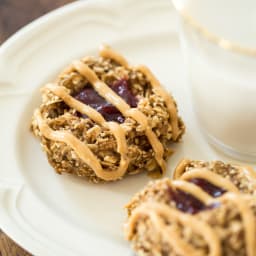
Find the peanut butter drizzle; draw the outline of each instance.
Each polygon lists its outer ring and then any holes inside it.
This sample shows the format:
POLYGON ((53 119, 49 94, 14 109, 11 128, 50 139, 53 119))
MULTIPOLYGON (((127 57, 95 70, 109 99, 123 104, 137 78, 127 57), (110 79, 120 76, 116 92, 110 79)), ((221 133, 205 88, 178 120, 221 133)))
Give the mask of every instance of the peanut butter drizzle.
POLYGON ((145 133, 153 149, 155 154, 155 158, 157 161, 163 172, 165 172, 166 168, 166 164, 163 158, 164 151, 163 146, 157 137, 155 133, 151 129, 146 116, 142 112, 135 108, 131 108, 125 101, 110 88, 103 82, 98 78, 94 71, 89 68, 86 64, 80 61, 74 61, 74 69, 82 75, 87 79, 97 92, 98 94, 104 98, 113 105, 126 117, 131 117, 135 120, 145 129, 145 133))
MULTIPOLYGON (((129 161, 130 161, 127 156, 127 145, 125 135, 125 133, 120 125, 113 122, 106 122, 102 115, 89 106, 78 101, 69 95, 69 91, 65 88, 54 84, 47 84, 42 90, 49 90, 59 97, 68 105, 72 108, 88 116, 95 122, 111 130, 117 142, 117 150, 121 157, 121 158, 118 170, 114 171, 104 171, 100 165, 97 158, 86 145, 74 146, 78 143, 77 139, 68 132, 61 131, 61 132, 51 130, 51 129, 38 113, 37 117, 41 125, 39 128, 43 135, 50 139, 51 138, 65 143, 72 147, 79 157, 94 170, 97 176, 105 180, 114 180, 119 178, 124 175, 128 167, 129 161), (85 158, 85 151, 89 155, 85 158), (97 160, 97 164, 93 164, 91 163, 97 160)), ((155 134, 150 127, 146 116, 140 111, 138 109, 132 108, 120 97, 113 92, 104 82, 100 81, 94 71, 81 61, 76 61, 73 65, 68 68, 69 71, 74 69, 87 78, 87 79, 98 93, 100 95, 107 100, 113 105, 126 117, 131 117, 142 126, 155 154, 155 157, 163 173, 166 169, 166 164, 163 158, 164 152, 163 146, 155 134)), ((152 84, 152 86, 155 90, 166 102, 170 117, 173 130, 173 139, 175 140, 179 134, 178 133, 178 122, 177 111, 173 99, 162 89, 160 84, 150 71, 150 70, 143 66, 139 69, 152 84)), ((100 49, 100 55, 105 58, 110 58, 125 67, 130 67, 127 61, 124 57, 110 49, 110 47, 104 46, 100 49)))
MULTIPOLYGON (((228 200, 233 202, 237 207, 240 213, 243 224, 244 225, 247 255, 251 256, 255 255, 256 247, 256 236, 255 238, 256 230, 256 226, 254 214, 252 210, 239 193, 239 190, 232 182, 225 178, 221 177, 221 176, 210 171, 205 168, 198 168, 185 172, 185 167, 189 164, 190 160, 183 160, 176 169, 174 173, 174 179, 180 178, 186 180, 193 178, 202 178, 208 181, 213 184, 223 188, 228 191, 234 192, 236 193, 227 193, 218 199, 213 199, 212 202, 216 201, 219 202, 219 201, 224 202, 228 200)), ((233 165, 237 168, 250 180, 255 183, 256 174, 252 167, 246 167, 235 165, 233 165)))
POLYGON ((104 58, 108 58, 113 60, 119 64, 121 64, 123 67, 128 68, 129 66, 128 62, 123 56, 118 53, 114 51, 107 45, 101 45, 99 50, 100 56, 104 58))
POLYGON ((224 189, 227 191, 233 192, 235 193, 239 193, 239 189, 230 181, 226 178, 224 178, 217 174, 208 170, 205 168, 202 168, 198 169, 194 169, 184 173, 183 174, 181 177, 178 177, 183 180, 189 180, 195 178, 200 178, 205 180, 214 185, 224 189))
POLYGON ((203 254, 196 251, 196 249, 191 246, 179 235, 175 234, 174 230, 170 229, 166 229, 165 224, 162 218, 166 218, 169 221, 176 221, 180 223, 184 226, 190 227, 195 233, 203 237, 207 244, 209 249, 209 256, 221 256, 221 246, 220 239, 211 227, 206 223, 195 218, 193 215, 185 214, 175 209, 171 208, 164 204, 160 203, 151 202, 149 203, 145 203, 135 209, 130 218, 127 227, 127 239, 132 240, 133 235, 135 231, 136 225, 140 218, 147 217, 151 220, 155 228, 164 238, 166 242, 170 244, 170 246, 174 248, 183 256, 198 256, 203 254), (174 236, 171 234, 174 233, 174 236))
POLYGON ((196 249, 195 249, 187 243, 181 239, 179 239, 179 234, 178 234, 176 229, 174 228, 169 228, 167 231, 165 228, 165 224, 161 217, 160 219, 156 212, 152 211, 150 211, 149 214, 149 216, 156 230, 162 230, 163 239, 168 242, 174 247, 176 247, 177 253, 178 254, 185 255, 186 253, 190 255, 197 255, 196 249))
MULTIPOLYGON (((180 134, 178 126, 178 118, 176 106, 174 101, 171 95, 167 93, 158 80, 153 74, 147 67, 143 65, 140 65, 134 68, 134 69, 141 72, 149 81, 157 94, 163 98, 166 104, 169 114, 171 122, 172 128, 172 132, 173 140, 176 140, 180 134)), ((121 55, 110 48, 109 46, 103 45, 100 49, 100 56, 112 59, 123 66, 128 68, 129 66, 128 61, 121 55)))
POLYGON ((231 193, 226 193, 226 194, 218 199, 214 199, 213 201, 225 203, 225 201, 232 201, 236 206, 240 213, 242 223, 243 223, 244 229, 246 248, 246 255, 249 256, 255 256, 256 248, 256 235, 255 237, 256 232, 256 228, 255 217, 253 211, 245 200, 241 194, 231 193))
POLYGON ((191 161, 187 159, 182 159, 178 164, 174 171, 173 176, 172 174, 173 178, 173 179, 177 179, 184 173, 186 168, 190 163, 191 161))
MULTIPOLYGON (((188 180, 194 178, 201 178, 215 185, 225 189, 226 190, 231 192, 238 193, 240 192, 238 188, 229 180, 226 178, 224 178, 217 174, 208 170, 206 169, 208 168, 194 168, 191 170, 187 171, 185 170, 191 161, 186 159, 183 159, 178 165, 174 171, 173 178, 176 179, 188 180)), ((237 165, 233 165, 234 167, 239 169, 254 185, 256 188, 256 174, 252 167, 249 166, 245 167, 237 165)))
POLYGON ((190 194, 197 199, 199 199, 202 203, 207 204, 212 200, 212 197, 205 192, 199 187, 191 183, 185 181, 179 180, 174 180, 176 181, 172 181, 171 186, 177 189, 181 190, 190 194))
POLYGON ((150 82, 156 93, 157 94, 163 98, 166 104, 169 114, 172 127, 172 136, 174 141, 177 139, 180 134, 178 124, 178 119, 176 106, 172 96, 165 91, 158 80, 153 74, 146 66, 142 65, 138 66, 135 69, 139 71, 146 76, 146 77, 150 82))
POLYGON ((101 114, 91 107, 78 101, 74 97, 70 96, 68 91, 65 87, 56 85, 57 84, 49 84, 51 83, 47 84, 42 88, 42 91, 47 90, 51 91, 53 93, 65 102, 67 105, 83 114, 87 115, 89 117, 95 122, 102 125, 106 123, 105 120, 101 114))
POLYGON ((69 132, 67 131, 55 131, 51 129, 48 125, 43 119, 40 112, 37 110, 34 115, 37 120, 40 132, 49 139, 54 140, 65 143, 73 149, 76 153, 89 167, 93 169, 96 175, 106 181, 115 180, 123 176, 127 169, 129 163, 129 159, 127 157, 127 146, 126 142, 125 133, 121 126, 114 122, 105 122, 105 119, 96 111, 92 108, 86 105, 81 103, 69 95, 66 88, 52 84, 48 84, 43 88, 49 90, 59 97, 68 105, 91 118, 94 121, 111 130, 117 142, 117 151, 121 157, 118 169, 114 171, 107 171, 103 170, 100 164, 98 159, 92 152, 87 145, 86 145, 69 132))

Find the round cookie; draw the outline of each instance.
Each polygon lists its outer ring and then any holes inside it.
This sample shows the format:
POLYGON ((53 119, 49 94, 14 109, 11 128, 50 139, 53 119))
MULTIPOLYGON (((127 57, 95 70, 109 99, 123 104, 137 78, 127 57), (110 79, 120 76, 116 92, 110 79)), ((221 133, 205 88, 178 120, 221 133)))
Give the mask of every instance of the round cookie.
POLYGON ((147 202, 143 203, 132 212, 126 227, 126 235, 137 255, 144 256, 185 256, 189 255, 212 256, 218 256, 222 255, 229 256, 239 255, 244 256, 254 256, 256 248, 256 201, 254 197, 250 195, 228 193, 223 196, 214 200, 206 207, 194 215, 184 213, 164 203, 154 202, 147 202))
POLYGON ((163 173, 166 168, 166 160, 170 153, 169 143, 179 141, 184 131, 184 125, 177 113, 177 106, 173 98, 165 91, 149 69, 144 66, 130 67, 124 57, 105 46, 101 48, 99 57, 87 57, 75 62, 61 73, 54 83, 49 83, 42 87, 42 104, 34 113, 31 126, 32 131, 40 140, 43 148, 47 155, 49 162, 58 173, 69 173, 88 178, 92 182, 120 180, 125 174, 133 174, 145 171, 149 173, 163 173))
POLYGON ((255 175, 254 170, 250 167, 227 164, 220 161, 215 161, 209 162, 189 160, 182 160, 175 169, 174 176, 175 180, 166 178, 155 181, 151 181, 143 190, 136 194, 126 206, 128 214, 128 219, 125 225, 125 234, 137 255, 146 256, 166 255, 173 256, 185 256, 189 255, 214 256, 224 255, 229 256, 237 255, 254 256, 256 248, 256 210, 255 189, 255 175))

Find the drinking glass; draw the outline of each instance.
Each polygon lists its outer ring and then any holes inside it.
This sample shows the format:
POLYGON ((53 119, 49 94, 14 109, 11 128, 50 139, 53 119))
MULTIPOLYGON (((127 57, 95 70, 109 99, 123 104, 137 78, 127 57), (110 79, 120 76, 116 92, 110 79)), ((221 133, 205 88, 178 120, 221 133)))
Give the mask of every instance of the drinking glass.
POLYGON ((256 0, 173 0, 174 5, 179 15, 179 26, 181 42, 194 110, 200 126, 208 141, 223 152, 233 157, 256 163, 256 0))

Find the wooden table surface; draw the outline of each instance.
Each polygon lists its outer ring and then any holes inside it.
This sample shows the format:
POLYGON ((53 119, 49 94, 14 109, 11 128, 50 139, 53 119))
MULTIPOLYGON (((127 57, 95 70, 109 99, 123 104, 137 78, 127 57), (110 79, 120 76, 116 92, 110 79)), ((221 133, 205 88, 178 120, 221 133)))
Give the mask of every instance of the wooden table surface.
MULTIPOLYGON (((75 0, 0 0, 0 44, 20 28, 40 16, 56 8, 71 2, 75 0)), ((0 230, 0 256, 32 256, 24 250, 14 242, 5 234, 0 230)))

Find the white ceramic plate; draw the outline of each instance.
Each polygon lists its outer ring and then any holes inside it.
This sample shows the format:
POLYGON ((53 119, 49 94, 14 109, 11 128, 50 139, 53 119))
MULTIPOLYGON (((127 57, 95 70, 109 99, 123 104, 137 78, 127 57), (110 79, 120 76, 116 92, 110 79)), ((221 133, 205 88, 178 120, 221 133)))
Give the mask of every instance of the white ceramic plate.
POLYGON ((122 225, 126 217, 123 207, 135 192, 142 188, 150 179, 144 174, 130 177, 116 183, 93 185, 84 180, 64 175, 60 176, 54 173, 40 147, 39 143, 28 130, 33 109, 40 104, 39 87, 53 78, 63 67, 74 59, 87 55, 96 54, 98 46, 104 41, 127 56, 132 63, 145 63, 151 68, 168 90, 172 91, 178 102, 180 113, 186 123, 187 131, 182 143, 175 146, 177 152, 170 160, 167 176, 171 176, 171 171, 181 158, 186 157, 197 159, 225 159, 212 150, 204 140, 194 119, 184 77, 182 60, 176 30, 176 19, 170 0, 116 0, 100 1, 94 0, 74 3, 51 13, 27 26, 6 42, 0 49, 0 113, 1 117, 0 136, 1 145, 0 150, 1 163, 0 178, 0 225, 3 230, 21 245, 35 255, 68 255, 106 255, 117 256, 134 255, 123 238, 122 225))

